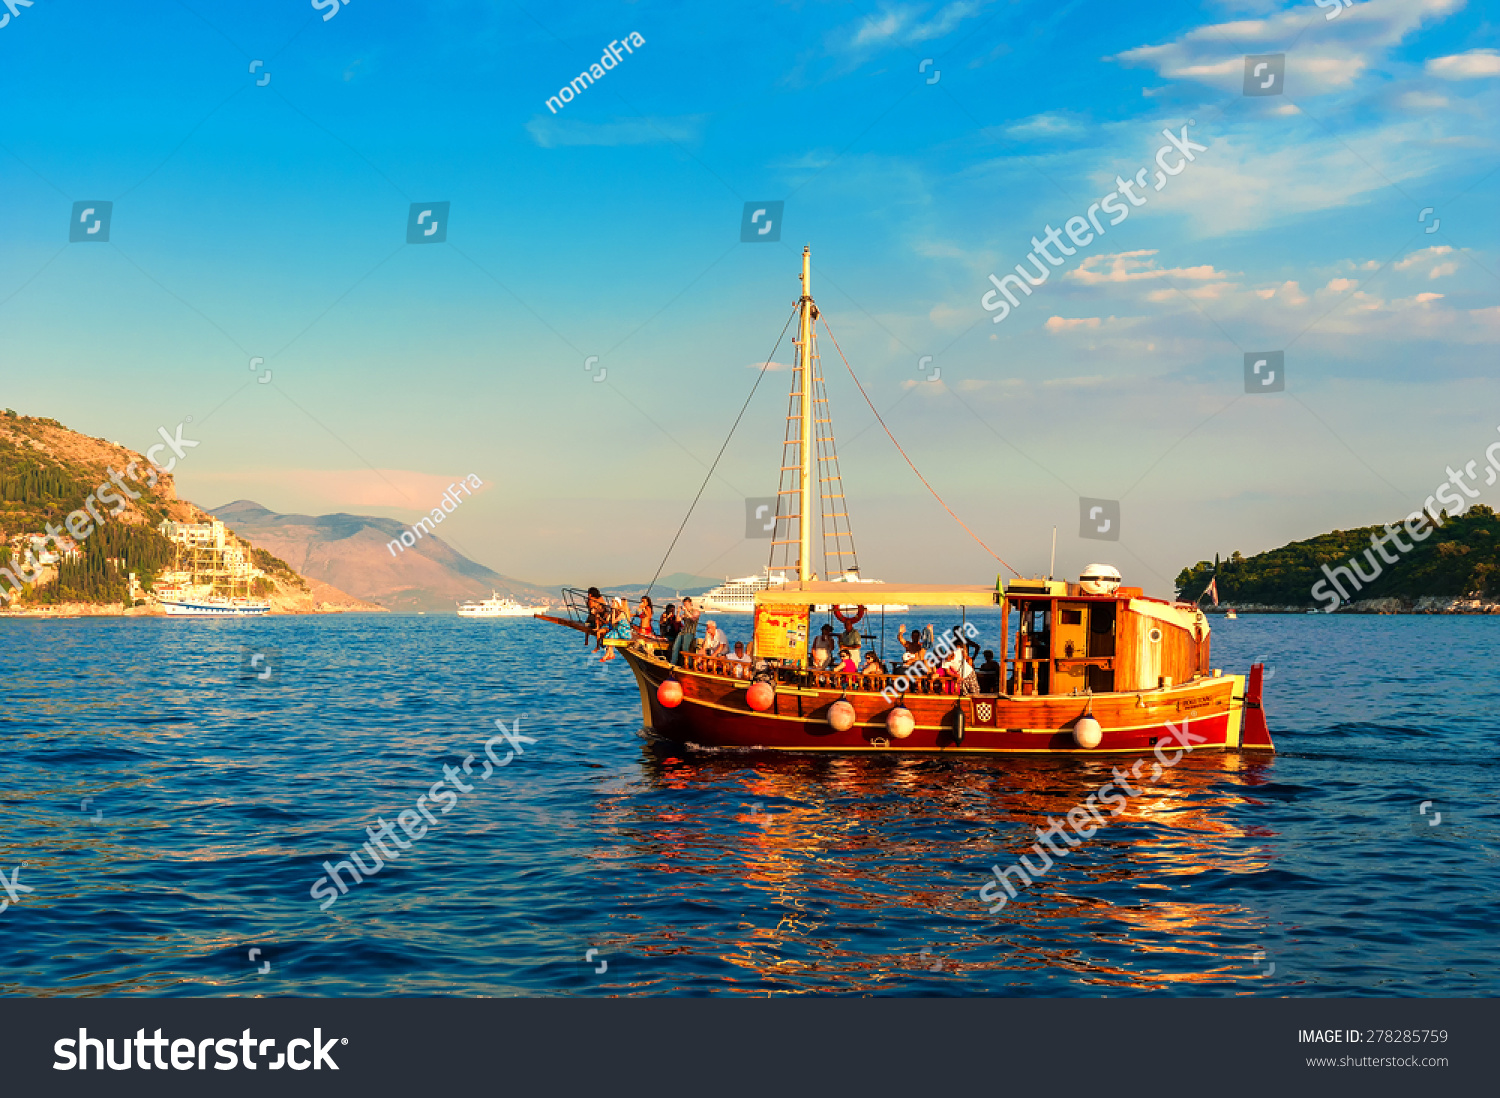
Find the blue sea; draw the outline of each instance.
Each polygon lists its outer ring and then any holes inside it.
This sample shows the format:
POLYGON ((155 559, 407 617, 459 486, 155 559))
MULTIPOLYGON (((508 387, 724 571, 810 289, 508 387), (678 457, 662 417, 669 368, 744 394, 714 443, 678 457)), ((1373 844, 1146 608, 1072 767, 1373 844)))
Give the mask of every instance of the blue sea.
MULTIPOLYGON (((1215 624, 1214 665, 1239 674, 1262 659, 1276 756, 1190 756, 1143 787, 1125 811, 992 916, 977 897, 992 864, 1010 865, 1044 827, 1110 778, 1101 761, 689 753, 643 737, 638 691, 623 660, 601 665, 575 633, 535 621, 358 615, 228 621, 145 619, 0 622, 0 870, 15 889, 0 894, 0 994, 152 996, 1137 995, 1500 995, 1493 925, 1500 907, 1499 619, 1460 617, 1249 616, 1215 624), (407 847, 324 909, 310 893, 329 863, 349 858, 383 817, 407 847), (430 792, 448 768, 467 788, 442 810, 430 792), (532 741, 495 742, 489 776, 480 776, 498 722, 532 741)), ((998 617, 978 615, 986 648, 998 641, 998 617)), ((747 618, 727 618, 730 638, 745 637, 747 618)))

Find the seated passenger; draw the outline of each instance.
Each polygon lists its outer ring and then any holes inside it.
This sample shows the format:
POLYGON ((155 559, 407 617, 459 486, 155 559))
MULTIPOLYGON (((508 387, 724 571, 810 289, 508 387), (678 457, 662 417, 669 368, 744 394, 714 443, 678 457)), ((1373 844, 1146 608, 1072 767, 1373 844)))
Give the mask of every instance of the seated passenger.
POLYGON ((596 651, 600 645, 604 629, 608 627, 608 608, 598 588, 590 586, 587 591, 587 606, 585 642, 586 647, 590 636, 596 640, 596 651))
POLYGON ((712 657, 722 657, 727 649, 727 640, 718 629, 715 621, 707 621, 702 650, 703 654, 712 657))
POLYGON ((610 622, 602 638, 602 644, 607 650, 600 662, 607 662, 615 657, 615 649, 628 645, 632 635, 632 626, 628 604, 624 598, 616 598, 610 613, 610 622))
POLYGON ((979 686, 979 693, 993 694, 999 692, 1001 667, 995 659, 993 650, 983 650, 984 662, 980 664, 977 670, 977 678, 979 686))
POLYGON ((647 637, 653 635, 653 627, 654 609, 651 599, 646 595, 642 595, 635 614, 632 620, 635 634, 641 637, 647 637))
POLYGON ((735 642, 733 652, 725 657, 728 663, 732 664, 731 673, 737 678, 745 678, 748 673, 749 657, 745 650, 743 642, 735 642))
POLYGON ((846 674, 858 674, 858 667, 854 658, 853 650, 846 647, 840 650, 840 657, 836 669, 839 673, 846 674))
POLYGON ((873 650, 865 654, 864 663, 860 670, 862 674, 878 674, 883 675, 887 673, 887 668, 881 659, 873 650))

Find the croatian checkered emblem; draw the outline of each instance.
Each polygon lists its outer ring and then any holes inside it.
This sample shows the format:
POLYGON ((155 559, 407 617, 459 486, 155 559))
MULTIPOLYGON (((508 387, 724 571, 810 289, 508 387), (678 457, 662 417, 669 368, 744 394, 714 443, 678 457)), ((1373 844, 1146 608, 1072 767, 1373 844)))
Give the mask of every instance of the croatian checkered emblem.
POLYGON ((993 707, 988 703, 978 703, 975 708, 976 719, 982 723, 989 723, 993 718, 993 707))

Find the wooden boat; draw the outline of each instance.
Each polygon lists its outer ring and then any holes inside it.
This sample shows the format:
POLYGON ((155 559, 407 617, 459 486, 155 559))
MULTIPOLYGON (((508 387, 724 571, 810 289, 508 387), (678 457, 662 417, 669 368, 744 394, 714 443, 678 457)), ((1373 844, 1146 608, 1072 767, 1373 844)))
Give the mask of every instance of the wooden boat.
MULTIPOLYGON (((1263 665, 1252 665, 1246 677, 1211 668, 1209 621, 1195 604, 1160 600, 1121 584, 1118 571, 1092 564, 1075 583, 1032 577, 978 586, 880 585, 879 600, 959 614, 959 635, 970 636, 969 610, 997 610, 1000 669, 993 682, 975 682, 956 659, 953 675, 847 674, 813 666, 808 654, 815 607, 847 603, 850 585, 817 577, 812 570, 812 530, 822 517, 824 575, 858 576, 814 340, 809 251, 804 249, 799 334, 772 564, 780 548, 787 581, 756 592, 752 665, 689 652, 673 667, 664 638, 639 634, 620 650, 638 681, 644 726, 659 737, 698 747, 806 751, 1088 755, 1193 750, 1274 751, 1262 704, 1263 665)), ((586 632, 590 628, 585 597, 565 590, 568 616, 536 616, 586 632)))

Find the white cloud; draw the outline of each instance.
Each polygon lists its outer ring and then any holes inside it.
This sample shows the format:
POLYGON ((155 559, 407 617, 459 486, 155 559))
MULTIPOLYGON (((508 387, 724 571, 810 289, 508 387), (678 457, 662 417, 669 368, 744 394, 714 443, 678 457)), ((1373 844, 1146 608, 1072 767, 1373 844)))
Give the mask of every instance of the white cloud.
POLYGON ((957 27, 962 21, 980 10, 981 5, 973 0, 955 0, 941 8, 926 22, 921 18, 928 9, 927 5, 891 5, 883 7, 878 14, 867 16, 858 26, 848 43, 850 48, 858 50, 903 43, 916 43, 943 37, 957 27))
POLYGON ((1222 281, 1226 276, 1208 264, 1183 268, 1158 268, 1155 260, 1144 258, 1158 254, 1154 248, 1119 253, 1094 255, 1085 259, 1079 267, 1069 272, 1066 277, 1088 285, 1106 282, 1123 282, 1167 278, 1203 281, 1207 280, 1222 281), (1102 271, 1096 269, 1108 263, 1108 270, 1102 271))
POLYGON ((1415 267, 1431 265, 1428 269, 1427 276, 1430 280, 1456 273, 1459 267, 1455 259, 1449 259, 1438 262, 1438 257, 1447 256, 1454 253, 1454 249, 1448 245, 1430 247, 1413 253, 1392 265, 1397 270, 1405 270, 1415 267))
POLYGON ((1492 49, 1474 49, 1463 53, 1432 59, 1427 62, 1425 68, 1429 74, 1448 80, 1468 79, 1500 76, 1500 51, 1492 49))
POLYGON ((1122 52, 1113 59, 1150 68, 1162 77, 1174 80, 1196 80, 1232 94, 1242 91, 1244 55, 1284 52, 1288 42, 1297 42, 1296 50, 1287 57, 1286 90, 1291 97, 1317 95, 1348 88, 1366 71, 1382 65, 1397 46, 1426 23, 1445 17, 1463 6, 1463 0, 1374 0, 1360 4, 1354 16, 1318 27, 1319 34, 1303 34, 1309 20, 1302 4, 1260 19, 1248 19, 1197 27, 1170 43, 1138 47, 1122 52))
POLYGON ((609 122, 597 122, 544 115, 535 117, 525 125, 536 144, 544 148, 571 146, 621 146, 665 143, 692 144, 698 142, 708 116, 700 114, 674 117, 648 117, 620 119, 609 122))

